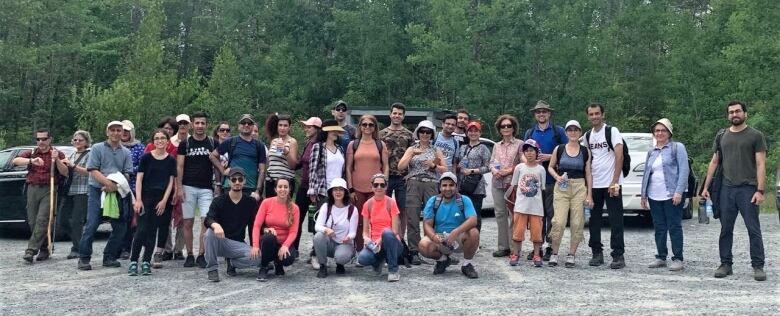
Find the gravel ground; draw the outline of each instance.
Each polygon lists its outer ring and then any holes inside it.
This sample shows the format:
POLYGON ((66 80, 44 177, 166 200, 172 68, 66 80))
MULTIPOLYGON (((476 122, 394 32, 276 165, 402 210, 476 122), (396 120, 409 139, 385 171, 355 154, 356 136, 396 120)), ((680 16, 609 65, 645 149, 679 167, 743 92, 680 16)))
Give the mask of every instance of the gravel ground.
MULTIPOLYGON (((747 233, 741 220, 737 224, 734 252, 735 256, 734 275, 724 279, 716 279, 711 276, 718 263, 717 240, 720 226, 716 221, 708 225, 699 224, 694 220, 684 220, 686 269, 680 273, 645 268, 655 253, 652 226, 636 218, 626 217, 626 269, 614 271, 606 267, 589 267, 590 248, 580 245, 576 268, 533 268, 528 261, 517 267, 510 267, 505 259, 498 260, 491 257, 496 237, 494 219, 485 219, 482 247, 475 259, 480 279, 468 280, 453 266, 443 276, 432 276, 433 265, 416 266, 409 269, 401 267, 401 282, 386 283, 386 274, 376 278, 369 268, 347 267, 347 276, 336 276, 333 270, 327 279, 316 279, 314 270, 299 261, 287 270, 286 276, 261 283, 255 281, 256 270, 240 270, 237 278, 224 275, 224 266, 220 268, 221 283, 207 282, 205 271, 197 268, 182 268, 182 261, 167 261, 163 269, 154 270, 152 276, 128 277, 126 273, 127 260, 122 262, 122 268, 103 268, 98 257, 93 263, 93 271, 76 271, 76 260, 65 260, 69 242, 57 242, 53 260, 29 266, 20 259, 27 241, 20 237, 4 236, 0 241, 0 307, 3 315, 38 314, 135 314, 142 312, 161 314, 222 314, 287 312, 293 314, 504 314, 518 314, 532 309, 547 314, 683 314, 776 315, 780 309, 780 293, 777 250, 780 245, 780 225, 774 213, 761 216, 767 260, 768 282, 753 281, 749 261, 747 233)), ((102 253, 104 239, 94 243, 95 253, 102 253)), ((609 240, 609 232, 606 228, 602 234, 603 240, 609 240)), ((304 243, 308 248, 311 240, 305 237, 304 243)))

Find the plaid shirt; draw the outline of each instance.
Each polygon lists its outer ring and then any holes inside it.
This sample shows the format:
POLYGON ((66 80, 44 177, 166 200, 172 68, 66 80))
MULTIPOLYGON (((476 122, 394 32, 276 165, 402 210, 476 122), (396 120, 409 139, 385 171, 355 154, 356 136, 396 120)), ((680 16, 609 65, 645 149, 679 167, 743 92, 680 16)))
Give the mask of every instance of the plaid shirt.
MULTIPOLYGON (((327 196, 327 188, 328 186, 326 176, 327 165, 326 167, 327 154, 325 152, 325 147, 324 143, 315 143, 312 147, 309 168, 309 187, 307 191, 307 195, 312 195, 327 196)), ((344 152, 343 148, 340 145, 336 145, 343 154, 344 152)), ((345 170, 342 167, 342 178, 345 170)))
MULTIPOLYGON (((40 153, 37 148, 32 150, 27 150, 21 153, 18 157, 25 158, 41 158, 44 162, 43 166, 28 165, 29 170, 26 177, 26 184, 43 185, 48 185, 50 180, 50 170, 52 162, 51 149, 44 153, 40 153)), ((64 159, 65 157, 61 151, 58 151, 58 155, 60 159, 64 159)), ((54 177, 54 183, 56 184, 59 177, 54 177)))
MULTIPOLYGON (((69 196, 85 194, 89 193, 88 192, 88 183, 89 175, 82 175, 78 173, 75 170, 71 173, 73 178, 72 178, 70 187, 68 193, 69 196)), ((78 166, 81 167, 86 168, 86 165, 89 159, 89 153, 90 149, 88 148, 81 154, 85 156, 78 162, 78 166)), ((67 159, 73 163, 74 163, 81 157, 76 151, 67 159)))

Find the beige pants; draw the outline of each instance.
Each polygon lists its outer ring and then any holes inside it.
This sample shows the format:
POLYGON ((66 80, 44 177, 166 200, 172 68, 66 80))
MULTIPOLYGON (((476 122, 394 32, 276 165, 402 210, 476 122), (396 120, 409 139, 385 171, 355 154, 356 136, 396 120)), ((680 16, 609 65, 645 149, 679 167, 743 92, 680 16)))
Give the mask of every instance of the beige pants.
POLYGON ((559 186, 555 184, 554 195, 554 215, 552 221, 551 239, 556 243, 560 243, 568 219, 570 227, 571 241, 571 245, 578 245, 584 239, 583 232, 584 222, 583 203, 587 195, 587 188, 584 179, 570 179, 568 190, 562 192, 559 186))

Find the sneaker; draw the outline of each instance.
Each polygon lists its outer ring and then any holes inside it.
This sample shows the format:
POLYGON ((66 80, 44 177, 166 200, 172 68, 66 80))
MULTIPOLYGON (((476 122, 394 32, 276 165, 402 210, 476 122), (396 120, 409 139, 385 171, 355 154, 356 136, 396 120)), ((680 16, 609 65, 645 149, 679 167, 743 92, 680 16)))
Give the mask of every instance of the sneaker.
POLYGON ((376 276, 380 276, 382 273, 383 268, 384 264, 380 263, 376 263, 376 264, 372 266, 374 272, 376 276))
POLYGON ((345 266, 341 264, 336 264, 336 274, 342 275, 345 274, 345 266))
POLYGON ((72 259, 79 258, 79 253, 76 251, 71 251, 67 256, 66 258, 68 259, 72 259))
POLYGON ((400 274, 397 272, 391 272, 388 274, 387 281, 390 282, 396 282, 400 280, 400 274))
POLYGON ((445 273, 446 268, 451 264, 451 259, 447 256, 445 256, 446 260, 438 260, 435 262, 435 266, 433 272, 434 275, 442 274, 445 273))
POLYGON ((543 261, 550 261, 550 259, 552 255, 552 248, 548 246, 547 248, 546 246, 544 253, 542 257, 543 261))
POLYGON ((492 253, 492 256, 497 258, 502 257, 506 257, 510 255, 510 250, 506 249, 502 250, 497 250, 492 253))
POLYGON ((130 253, 127 251, 125 250, 121 252, 120 259, 123 260, 128 260, 130 257, 130 253))
POLYGON ((285 272, 283 267, 282 264, 279 264, 274 266, 275 274, 277 276, 281 276, 285 275, 285 272))
POLYGON ((152 267, 156 269, 162 268, 163 255, 160 253, 156 253, 153 255, 152 262, 152 267))
POLYGON ((80 258, 77 265, 78 270, 85 270, 83 271, 91 270, 92 268, 89 261, 84 259, 80 258))
POLYGON ((414 265, 420 265, 424 262, 423 261, 420 257, 418 253, 413 253, 412 256, 411 264, 414 265))
POLYGON ((474 279, 478 278, 478 275, 474 267, 471 263, 468 264, 464 266, 461 266, 461 270, 462 272, 467 278, 474 279))
POLYGON ((510 255, 509 264, 511 266, 517 266, 519 263, 519 256, 516 254, 512 254, 510 255))
POLYGON ((181 252, 174 253, 173 256, 173 260, 184 260, 185 258, 182 252, 180 251, 181 252))
POLYGON ((595 253, 589 262, 589 265, 592 266, 600 266, 604 264, 604 262, 603 253, 595 253))
POLYGON ((202 255, 198 255, 195 262, 199 268, 206 268, 207 264, 204 256, 202 255))
POLYGON ((229 276, 233 277, 237 275, 237 272, 235 266, 232 265, 231 260, 230 258, 227 258, 225 259, 227 268, 226 270, 226 274, 229 276))
POLYGON ((131 276, 137 276, 138 274, 138 265, 137 261, 131 261, 128 268, 128 275, 131 276))
POLYGON ((161 256, 163 262, 164 261, 168 261, 173 259, 173 254, 174 253, 165 251, 166 252, 163 252, 161 256))
POLYGON ((121 266, 120 262, 115 259, 106 258, 108 259, 104 259, 102 265, 105 267, 121 267, 121 266))
POLYGON ((715 279, 716 278, 724 278, 729 275, 733 274, 732 266, 729 264, 721 264, 716 270, 714 274, 715 279))
POLYGON ((319 270, 321 267, 316 256, 312 256, 310 260, 311 261, 311 265, 312 269, 317 270, 319 270))
POLYGON ((48 260, 50 257, 50 252, 47 250, 49 249, 41 249, 36 258, 36 261, 41 261, 48 260))
POLYGON ((610 268, 613 269, 621 269, 625 267, 625 261, 623 256, 621 255, 622 256, 617 256, 613 258, 613 260, 610 264, 610 268))
POLYGON ((29 250, 26 250, 24 255, 23 256, 23 260, 24 260, 29 263, 33 263, 34 256, 35 254, 33 250, 27 249, 29 250))
POLYGON ((219 282, 220 280, 218 270, 211 270, 213 271, 208 271, 207 276, 208 274, 208 280, 212 282, 219 282))
POLYGON ((533 256, 533 263, 535 267, 542 267, 543 265, 542 257, 540 256, 533 256))
POLYGON ((320 266, 320 267, 316 276, 318 277, 316 278, 325 278, 328 276, 327 267, 328 266, 320 266))
POLYGON ((763 267, 754 267, 754 280, 759 281, 766 281, 767 278, 766 273, 763 269, 763 267))
POLYGON ((194 267, 195 265, 195 257, 191 255, 188 255, 183 265, 185 267, 194 267))
POLYGON ((268 273, 267 267, 260 267, 256 280, 260 282, 266 282, 268 278, 268 273))
POLYGON ((142 264, 141 269, 141 274, 145 276, 151 275, 151 266, 150 262, 146 261, 145 260, 142 264))
POLYGON ((558 255, 556 254, 552 254, 549 258, 548 266, 553 267, 557 266, 558 264, 558 255))
POLYGON ((672 271, 680 271, 684 269, 684 265, 682 260, 673 259, 669 267, 669 270, 672 271))
POLYGON ((566 256, 565 267, 568 268, 574 268, 575 266, 575 255, 569 254, 566 256))
POLYGON ((666 260, 664 260, 656 258, 649 264, 648 263, 648 268, 660 268, 668 266, 666 260))

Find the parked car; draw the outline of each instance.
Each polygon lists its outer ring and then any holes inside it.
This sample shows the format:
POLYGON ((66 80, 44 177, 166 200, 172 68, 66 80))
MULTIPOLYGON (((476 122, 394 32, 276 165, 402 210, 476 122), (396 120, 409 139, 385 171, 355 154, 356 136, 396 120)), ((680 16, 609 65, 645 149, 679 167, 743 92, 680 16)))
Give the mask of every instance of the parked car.
MULTIPOLYGON (((628 176, 625 177, 623 187, 623 199, 624 213, 633 213, 650 217, 650 211, 641 208, 641 187, 647 153, 656 143, 651 133, 623 133, 622 135, 628 147, 631 160, 631 167, 628 176)), ((691 219, 693 211, 693 202, 692 198, 685 198, 683 202, 684 203, 683 212, 683 219, 691 219)))
MULTIPOLYGON (((12 159, 18 157, 22 152, 36 148, 33 146, 18 146, 0 150, 0 229, 13 229, 23 231, 29 233, 29 227, 27 223, 26 200, 26 185, 25 181, 27 173, 27 166, 13 166, 12 159)), ((55 146, 56 149, 63 152, 66 157, 74 152, 75 148, 71 146, 55 146)), ((65 232, 65 229, 61 229, 59 224, 57 230, 65 232)))

